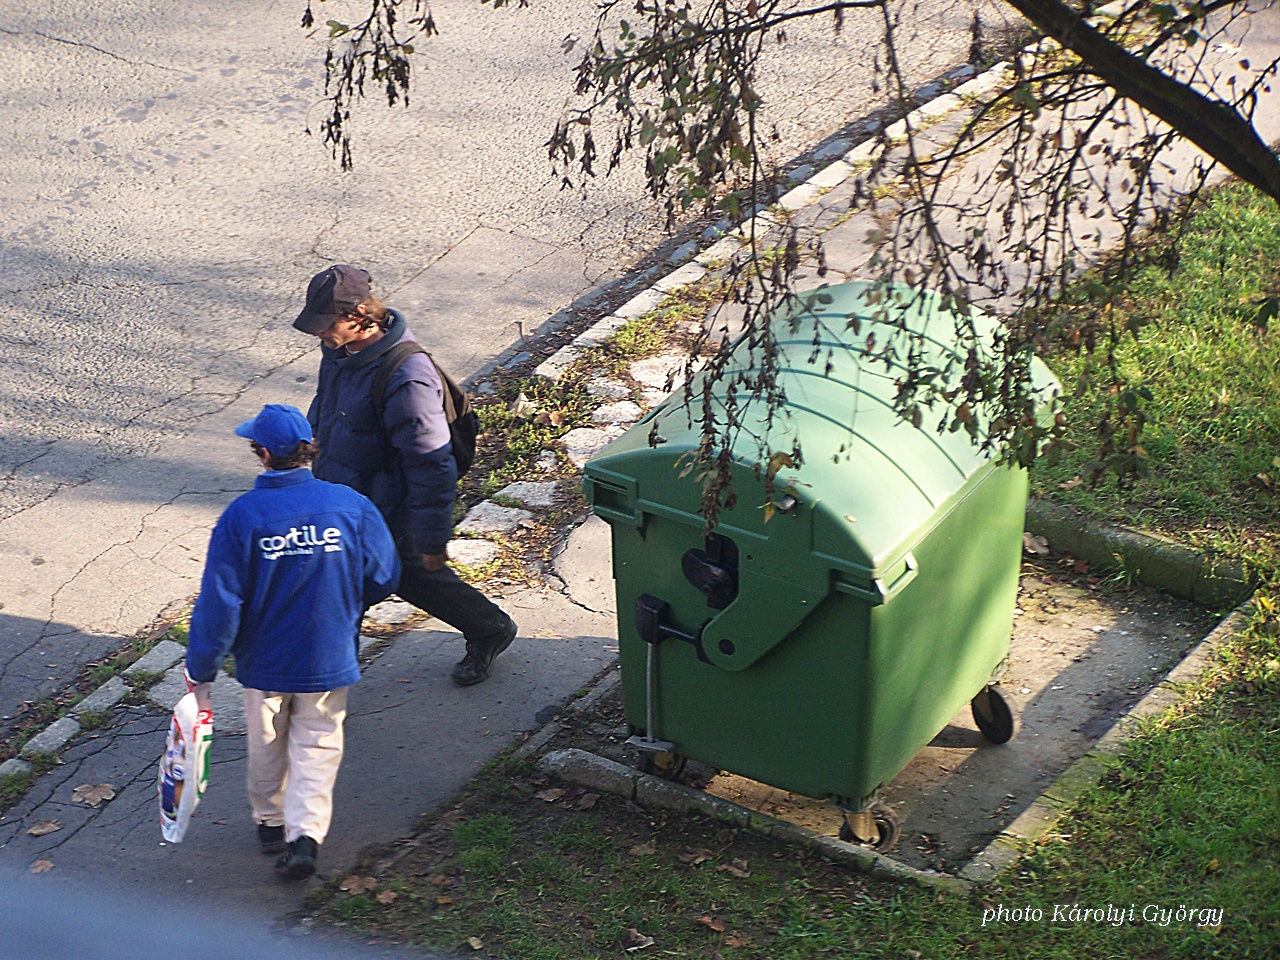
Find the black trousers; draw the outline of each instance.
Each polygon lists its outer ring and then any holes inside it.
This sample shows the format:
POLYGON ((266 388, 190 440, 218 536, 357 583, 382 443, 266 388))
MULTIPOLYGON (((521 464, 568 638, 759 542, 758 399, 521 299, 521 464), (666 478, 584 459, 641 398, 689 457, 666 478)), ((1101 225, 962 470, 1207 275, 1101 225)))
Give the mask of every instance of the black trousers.
POLYGON ((396 593, 404 600, 460 631, 468 643, 488 643, 503 637, 511 620, 506 613, 477 589, 464 581, 448 566, 438 571, 428 571, 421 557, 414 551, 410 542, 397 538, 397 546, 402 564, 402 575, 396 593))

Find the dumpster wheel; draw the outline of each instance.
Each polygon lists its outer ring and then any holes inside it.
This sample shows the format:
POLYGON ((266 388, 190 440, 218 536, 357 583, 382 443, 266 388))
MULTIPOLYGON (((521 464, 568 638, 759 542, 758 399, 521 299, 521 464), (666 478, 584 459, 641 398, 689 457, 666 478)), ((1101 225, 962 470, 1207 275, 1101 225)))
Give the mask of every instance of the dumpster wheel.
POLYGON ((1010 740, 1014 731, 1014 720, 1011 710, 1002 695, 992 685, 988 685, 971 700, 971 711, 975 722, 982 734, 992 743, 1003 744, 1010 740))
POLYGON ((894 849, 900 837, 900 826, 893 812, 883 803, 875 803, 867 811, 860 813, 845 811, 844 820, 839 829, 839 840, 867 847, 879 853, 886 854, 894 849), (864 839, 859 833, 866 835, 874 832, 875 840, 864 839))
POLYGON ((654 775, 666 780, 677 780, 684 771, 687 761, 686 757, 674 751, 662 751, 658 752, 640 752, 639 769, 641 773, 654 775))

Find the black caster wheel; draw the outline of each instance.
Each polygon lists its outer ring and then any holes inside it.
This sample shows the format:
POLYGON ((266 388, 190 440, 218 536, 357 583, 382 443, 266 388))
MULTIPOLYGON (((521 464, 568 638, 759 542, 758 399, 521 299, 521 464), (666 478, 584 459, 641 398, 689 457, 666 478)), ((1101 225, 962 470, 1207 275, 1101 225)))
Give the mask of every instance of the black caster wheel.
POLYGON ((665 751, 663 752, 640 752, 639 768, 641 773, 654 775, 666 780, 677 780, 684 771, 688 759, 675 751, 665 751))
POLYGON ((867 847, 879 853, 886 854, 894 849, 900 837, 900 826, 891 810, 883 804, 876 803, 869 810, 877 837, 874 841, 865 840, 856 835, 848 819, 858 815, 846 813, 845 822, 841 824, 839 831, 839 840, 867 847))
POLYGON ((971 709, 974 720, 982 734, 992 743, 1003 744, 1010 740, 1014 731, 1014 719, 1011 711, 1002 695, 989 684, 971 700, 971 709))

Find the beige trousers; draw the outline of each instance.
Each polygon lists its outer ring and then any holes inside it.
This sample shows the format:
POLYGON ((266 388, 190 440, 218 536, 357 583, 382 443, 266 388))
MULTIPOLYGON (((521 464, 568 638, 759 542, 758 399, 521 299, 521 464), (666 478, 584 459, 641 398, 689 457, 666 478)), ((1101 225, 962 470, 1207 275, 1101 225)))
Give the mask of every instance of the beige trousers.
POLYGON ((348 687, 320 693, 277 693, 244 688, 244 697, 248 731, 247 793, 255 822, 273 826, 284 825, 287 842, 305 835, 321 843, 325 840, 331 820, 333 791, 343 754, 345 717, 348 687))

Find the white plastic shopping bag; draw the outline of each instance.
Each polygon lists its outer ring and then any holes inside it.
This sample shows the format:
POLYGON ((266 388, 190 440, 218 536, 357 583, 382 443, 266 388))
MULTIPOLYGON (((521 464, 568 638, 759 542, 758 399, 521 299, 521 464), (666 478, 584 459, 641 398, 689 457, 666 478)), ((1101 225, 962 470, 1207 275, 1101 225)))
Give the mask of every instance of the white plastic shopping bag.
POLYGON ((164 752, 160 761, 157 787, 163 838, 168 842, 177 843, 182 841, 194 812, 208 785, 209 765, 209 748, 213 727, 212 712, 199 710, 194 693, 188 692, 175 705, 164 752))

